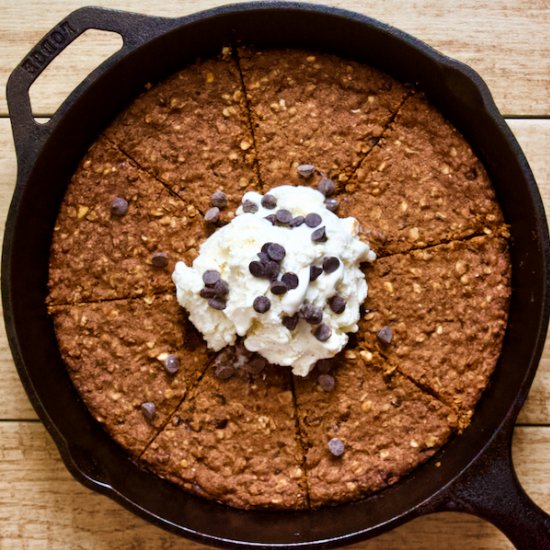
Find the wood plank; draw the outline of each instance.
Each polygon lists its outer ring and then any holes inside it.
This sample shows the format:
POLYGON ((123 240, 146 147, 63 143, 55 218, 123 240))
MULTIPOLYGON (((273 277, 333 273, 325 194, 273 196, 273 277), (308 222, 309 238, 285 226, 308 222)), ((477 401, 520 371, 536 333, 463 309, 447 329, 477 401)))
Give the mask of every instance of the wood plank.
MULTIPOLYGON (((168 548, 182 540, 136 517, 106 497, 97 494, 82 486, 73 479, 65 468, 52 441, 40 423, 2 422, 0 428, 0 547, 4 549, 19 548, 92 548, 96 549, 125 548, 168 548)), ((446 513, 418 519, 368 543, 368 549, 394 549, 424 550, 439 549, 444 545, 450 549, 461 549, 470 546, 475 548, 494 549, 513 548, 506 538, 491 525, 474 517, 461 514, 446 513)), ((518 474, 526 490, 541 507, 550 512, 550 468, 547 461, 547 450, 550 445, 550 428, 517 428, 514 443, 514 457, 518 466, 518 474)), ((185 548, 197 550, 207 547, 186 541, 185 548)), ((350 547, 356 549, 367 548, 366 542, 350 547)))
MULTIPOLYGON (((550 120, 507 120, 508 124, 514 133, 528 160, 538 185, 543 201, 547 215, 550 211, 550 161, 548 157, 548 150, 550 146, 550 120)), ((518 418, 518 422, 529 424, 550 424, 550 332, 547 336, 545 346, 539 367, 528 398, 518 418)))
MULTIPOLYGON (((337 0, 333 5, 362 13, 381 20, 405 31, 428 43, 437 49, 470 65, 479 72, 487 82, 501 111, 507 114, 541 115, 550 113, 550 43, 547 39, 550 25, 550 11, 545 0, 498 0, 491 2, 441 0, 437 2, 403 2, 396 0, 366 3, 362 0, 337 0)), ((66 0, 62 2, 51 2, 47 0, 10 0, 2 6, 3 23, 0 32, 3 54, 0 60, 0 114, 6 114, 5 83, 9 74, 43 35, 74 9, 89 4, 86 0, 66 0)), ((79 53, 68 53, 57 75, 46 85, 41 98, 34 103, 36 113, 51 114, 59 103, 106 51, 106 45, 100 40, 96 47, 88 42, 79 53)), ((93 4, 163 16, 181 16, 225 3, 219 0, 190 0, 184 3, 140 0, 99 0, 93 4)))

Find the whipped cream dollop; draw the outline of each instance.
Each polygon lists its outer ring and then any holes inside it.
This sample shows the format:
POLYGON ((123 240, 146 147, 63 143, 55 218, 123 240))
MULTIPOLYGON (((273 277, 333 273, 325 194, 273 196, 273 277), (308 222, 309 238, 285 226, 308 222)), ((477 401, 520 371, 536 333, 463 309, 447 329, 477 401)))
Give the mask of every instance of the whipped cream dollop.
POLYGON ((215 351, 234 343, 240 335, 246 348, 261 355, 271 363, 291 367, 294 374, 306 376, 318 360, 333 357, 347 344, 349 332, 357 331, 361 304, 367 296, 367 282, 358 264, 377 258, 369 245, 358 238, 359 224, 355 218, 341 218, 326 208, 324 195, 310 187, 279 186, 264 195, 254 192, 246 193, 234 219, 211 235, 200 247, 200 253, 191 267, 182 262, 177 263, 172 277, 177 289, 177 301, 188 311, 190 320, 203 335, 209 347, 215 351))

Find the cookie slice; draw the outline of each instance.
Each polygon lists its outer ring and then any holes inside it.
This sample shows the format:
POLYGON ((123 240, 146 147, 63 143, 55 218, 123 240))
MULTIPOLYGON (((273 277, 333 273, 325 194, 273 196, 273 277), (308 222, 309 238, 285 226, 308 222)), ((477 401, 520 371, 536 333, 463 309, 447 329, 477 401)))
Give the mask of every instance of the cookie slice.
POLYGON ((51 309, 60 351, 74 385, 93 416, 101 423, 114 439, 137 457, 174 410, 188 389, 206 367, 208 360, 206 345, 194 328, 183 316, 174 296, 165 295, 148 298, 66 306, 56 306, 51 309))
POLYGON ((407 99, 391 126, 357 171, 355 177, 346 186, 346 195, 341 195, 340 216, 355 216, 362 225, 366 237, 379 254, 393 253, 468 237, 499 226, 503 220, 491 183, 483 166, 463 137, 422 95, 418 94, 407 99))
POLYGON ((194 207, 185 204, 111 145, 106 139, 100 139, 90 149, 80 164, 70 183, 60 210, 54 231, 50 257, 49 284, 49 304, 57 304, 130 297, 172 290, 171 274, 176 261, 181 260, 192 261, 198 253, 198 248, 206 234, 204 223, 198 222, 199 214, 194 207))
POLYGON ((303 454, 297 436, 295 415, 289 368, 268 366, 260 374, 251 374, 250 361, 233 370, 234 361, 223 359, 223 363, 208 369, 203 379, 178 409, 172 419, 141 457, 155 473, 198 495, 240 508, 306 508, 305 476, 302 467, 303 454), (232 376, 226 371, 230 368, 232 376))
POLYGON ((329 374, 321 374, 316 369, 306 378, 295 377, 295 391, 302 437, 306 450, 306 468, 311 506, 341 503, 361 497, 390 485, 433 455, 448 439, 455 428, 456 416, 449 407, 418 389, 415 385, 399 374, 388 376, 379 369, 366 364, 357 352, 350 350, 333 361, 334 366, 329 374), (333 381, 327 385, 327 377, 333 381))
POLYGON ((511 270, 506 239, 489 237, 476 237, 469 240, 379 259, 366 269, 369 290, 365 305, 368 311, 361 321, 358 336, 360 349, 381 352, 388 363, 419 384, 428 388, 461 413, 463 424, 467 422, 494 369, 499 356, 507 321, 508 303, 511 290, 511 270))
POLYGON ((319 181, 318 174, 306 179, 297 174, 297 166, 306 163, 311 164, 337 182, 343 183, 380 136, 407 93, 405 87, 389 76, 367 66, 331 55, 292 49, 257 51, 242 47, 239 51, 240 64, 248 99, 250 104, 261 177, 266 189, 283 184, 292 183, 302 185, 319 181))
POLYGON ((192 64, 138 97, 125 112, 121 114, 104 133, 140 165, 158 177, 189 204, 200 210, 204 214, 210 206, 210 196, 219 189, 227 194, 229 211, 233 211, 245 190, 257 188, 254 164, 255 160, 253 144, 243 96, 239 72, 235 62, 228 55, 223 59, 212 59, 192 64))

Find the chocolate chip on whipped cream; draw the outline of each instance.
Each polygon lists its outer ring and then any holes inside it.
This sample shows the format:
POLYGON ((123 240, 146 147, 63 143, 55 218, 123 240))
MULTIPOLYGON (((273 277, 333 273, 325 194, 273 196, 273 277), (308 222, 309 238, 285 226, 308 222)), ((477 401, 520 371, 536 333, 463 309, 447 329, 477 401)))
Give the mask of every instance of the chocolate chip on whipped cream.
POLYGON ((209 347, 215 352, 234 345, 238 337, 249 352, 255 352, 273 365, 292 366, 294 374, 306 376, 318 361, 333 357, 348 343, 348 333, 358 331, 359 307, 367 295, 367 285, 359 264, 366 261, 373 261, 376 256, 367 243, 359 239, 359 223, 353 218, 341 218, 326 208, 324 194, 309 187, 280 186, 272 189, 265 196, 255 192, 246 192, 233 220, 215 231, 201 246, 199 255, 190 266, 178 261, 173 274, 179 303, 189 312, 189 319, 203 335, 209 347), (202 276, 209 271, 219 273, 219 282, 213 283, 216 275, 208 275, 204 281, 202 276), (222 292, 215 291, 216 285, 226 285, 222 292))

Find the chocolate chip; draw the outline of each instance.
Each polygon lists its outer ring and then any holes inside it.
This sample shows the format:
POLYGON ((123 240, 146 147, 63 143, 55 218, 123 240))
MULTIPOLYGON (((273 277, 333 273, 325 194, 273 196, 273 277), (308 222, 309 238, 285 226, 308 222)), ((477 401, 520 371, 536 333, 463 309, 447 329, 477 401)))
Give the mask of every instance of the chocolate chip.
POLYGON ((143 414, 143 415, 147 421, 152 422, 155 417, 156 413, 156 405, 152 402, 143 402, 140 407, 143 414))
POLYGON ((310 268, 310 282, 314 281, 323 273, 323 269, 320 267, 316 267, 318 266, 311 265, 310 268))
POLYGON ((305 320, 310 324, 315 325, 321 323, 323 317, 323 313, 322 308, 314 305, 310 303, 304 303, 300 309, 300 313, 305 320))
POLYGON ((178 357, 174 354, 168 354, 164 359, 163 363, 166 371, 170 374, 176 374, 179 370, 180 363, 178 357))
POLYGON ((332 273, 337 270, 340 265, 340 260, 336 257, 325 257, 323 261, 323 270, 328 274, 332 273))
POLYGON ((267 263, 269 260, 270 262, 269 256, 264 252, 260 252, 256 254, 262 263, 267 263))
POLYGON ((252 201, 247 199, 242 203, 243 212, 248 213, 254 213, 258 211, 258 205, 252 201))
POLYGON ((285 209, 281 209, 276 212, 276 219, 278 223, 285 225, 289 224, 292 221, 293 217, 291 212, 285 209))
POLYGON ((323 225, 323 227, 316 229, 311 235, 311 240, 314 242, 327 242, 326 229, 323 225))
POLYGON ((471 181, 475 180, 478 176, 478 172, 476 168, 474 166, 467 171, 465 173, 466 180, 467 179, 471 181))
POLYGON ((300 176, 307 179, 308 178, 312 176, 315 170, 315 169, 314 165, 310 164, 302 164, 297 167, 297 171, 300 176))
POLYGON ((208 300, 208 305, 214 309, 218 310, 222 310, 226 308, 227 304, 225 299, 216 295, 208 300))
POLYGON ((111 214, 114 216, 120 217, 124 216, 127 212, 128 208, 128 202, 124 198, 120 197, 115 197, 111 202, 111 214))
POLYGON ((205 285, 210 286, 214 286, 221 278, 220 274, 218 271, 214 270, 206 270, 203 274, 202 279, 205 285))
POLYGON ((220 209, 217 207, 212 207, 205 213, 204 218, 205 222, 213 224, 217 223, 219 220, 220 213, 220 209))
POLYGON ((323 177, 322 177, 318 184, 318 190, 324 195, 328 197, 329 196, 335 191, 336 187, 334 183, 329 178, 323 177))
POLYGON ((284 327, 285 326, 288 330, 292 331, 295 330, 296 327, 299 321, 299 316, 297 313, 291 316, 284 316, 281 321, 284 327))
POLYGON ((271 214, 269 215, 264 217, 264 219, 268 220, 273 226, 276 222, 276 218, 275 214, 271 214))
POLYGON ((168 255, 164 252, 160 252, 158 251, 153 253, 152 258, 152 265, 155 267, 160 268, 164 268, 168 266, 168 255))
POLYGON ((279 263, 271 260, 270 260, 264 264, 264 277, 270 280, 275 280, 277 277, 280 271, 280 267, 279 263))
POLYGON ((276 295, 280 295, 285 294, 288 290, 287 285, 282 281, 273 281, 270 287, 271 292, 276 295))
POLYGON ((285 258, 286 252, 284 247, 277 243, 270 243, 266 251, 268 255, 273 261, 280 262, 285 258))
POLYGON ((316 362, 316 367, 319 371, 320 373, 325 374, 329 373, 333 365, 333 362, 329 359, 321 359, 316 362))
POLYGON ((289 222, 290 227, 298 227, 302 225, 305 221, 305 217, 300 215, 295 217, 289 222))
POLYGON ((261 202, 262 206, 265 208, 270 209, 274 209, 277 205, 277 200, 274 196, 270 194, 267 194, 262 197, 261 202))
POLYGON ((262 245, 261 250, 262 253, 266 253, 267 255, 267 250, 270 245, 274 243, 268 242, 267 242, 262 245))
POLYGON ((246 371, 252 374, 259 374, 266 368, 267 362, 264 358, 258 355, 249 361, 245 366, 246 371))
POLYGON ((339 206, 339 200, 334 198, 327 198, 324 202, 326 208, 333 213, 336 212, 339 206))
POLYGON ((269 299, 265 296, 259 296, 254 299, 253 306, 254 310, 259 313, 263 313, 267 312, 270 308, 271 307, 271 303, 269 299))
POLYGON ((250 272, 254 277, 261 278, 265 276, 265 268, 261 261, 252 261, 249 265, 249 270, 250 272))
POLYGON ((397 397, 392 398, 390 402, 393 407, 398 408, 401 406, 402 402, 401 398, 399 396, 395 396, 397 397))
POLYGON ((199 294, 202 298, 209 299, 214 297, 217 296, 216 288, 212 287, 205 287, 200 290, 199 294))
POLYGON ((343 455, 345 451, 345 446, 342 440, 338 438, 332 438, 328 443, 328 448, 331 454, 335 457, 339 457, 343 455))
POLYGON ((235 373, 235 369, 232 365, 222 364, 217 364, 215 368, 215 376, 220 379, 225 380, 231 378, 235 373))
POLYGON ((325 228, 325 226, 324 226, 317 229, 311 234, 311 240, 315 243, 323 243, 327 241, 327 234, 325 228))
POLYGON ((297 288, 299 284, 299 279, 297 275, 292 272, 288 272, 283 274, 281 278, 282 282, 286 285, 288 290, 291 290, 297 288))
POLYGON ((216 296, 223 297, 221 296, 226 296, 229 292, 229 284, 225 281, 221 279, 219 280, 218 280, 214 286, 214 289, 216 293, 216 296))
POLYGON ((393 333, 392 329, 388 326, 383 326, 380 330, 377 335, 378 340, 384 345, 389 345, 391 342, 393 337, 393 333))
POLYGON ((316 227, 322 223, 322 219, 320 215, 316 213, 310 213, 306 215, 305 219, 305 223, 308 227, 312 228, 316 227))
POLYGON ((314 335, 319 341, 324 342, 328 340, 331 337, 332 333, 332 329, 327 324, 323 323, 322 323, 316 329, 315 328, 314 335))
POLYGON ((319 374, 317 381, 322 390, 329 392, 333 390, 335 386, 335 381, 334 377, 329 374, 321 374, 320 376, 319 374))
POLYGON ((211 199, 211 205, 220 209, 224 209, 227 205, 227 198, 225 193, 221 191, 217 191, 212 194, 211 199))
POLYGON ((226 418, 222 418, 224 419, 218 419, 214 421, 214 425, 216 429, 225 429, 228 423, 228 419, 226 418))
POLYGON ((328 304, 330 308, 334 313, 339 314, 340 314, 345 310, 346 306, 346 300, 342 297, 338 295, 335 295, 328 299, 328 304))
POLYGON ((172 418, 172 424, 175 426, 181 425, 182 421, 181 417, 177 416, 177 415, 172 418))

